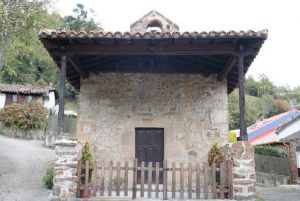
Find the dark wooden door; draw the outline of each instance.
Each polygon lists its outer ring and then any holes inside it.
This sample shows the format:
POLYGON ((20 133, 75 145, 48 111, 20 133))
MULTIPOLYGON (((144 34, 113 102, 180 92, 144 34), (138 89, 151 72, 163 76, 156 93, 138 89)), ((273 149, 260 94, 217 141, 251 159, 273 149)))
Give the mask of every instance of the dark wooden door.
MULTIPOLYGON (((138 165, 140 166, 142 161, 146 162, 145 163, 145 166, 148 167, 148 162, 152 162, 154 168, 157 161, 160 163, 160 167, 162 167, 164 158, 164 129, 162 128, 137 128, 135 129, 136 135, 135 133, 136 150, 135 148, 136 153, 136 157, 138 161, 138 165)), ((139 170, 137 174, 138 178, 138 182, 140 183, 140 177, 141 173, 139 170)), ((155 182, 155 172, 153 172, 152 177, 153 175, 152 181, 155 182)), ((160 180, 160 184, 162 181, 162 172, 159 176, 160 180)), ((145 180, 147 183, 147 174, 145 174, 145 180)))

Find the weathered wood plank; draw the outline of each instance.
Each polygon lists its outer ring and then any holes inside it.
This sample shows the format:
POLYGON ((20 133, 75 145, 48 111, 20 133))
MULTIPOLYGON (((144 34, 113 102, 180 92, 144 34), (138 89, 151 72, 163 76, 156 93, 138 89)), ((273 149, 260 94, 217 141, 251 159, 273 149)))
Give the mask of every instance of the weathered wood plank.
POLYGON ((77 192, 76 197, 79 198, 80 196, 81 179, 81 173, 82 165, 82 161, 81 159, 78 163, 77 168, 77 192))
POLYGON ((152 162, 149 162, 148 167, 148 198, 151 198, 152 194, 151 196, 152 192, 152 162))
POLYGON ((120 184, 121 186, 120 181, 121 183, 120 174, 120 161, 117 162, 116 178, 116 185, 115 183, 116 187, 116 196, 120 196, 120 184))
POLYGON ((209 163, 205 162, 204 167, 204 199, 208 199, 208 187, 209 183, 208 182, 209 180, 208 175, 209 177, 208 173, 209 175, 208 168, 208 164, 209 163))
POLYGON ((200 199, 200 165, 198 162, 196 165, 196 198, 199 199, 200 199))
POLYGON ((144 173, 145 175, 145 165, 144 160, 141 164, 141 187, 140 196, 143 197, 144 197, 144 189, 145 177, 144 173))
POLYGON ((227 161, 228 167, 227 171, 228 169, 227 175, 229 176, 227 177, 228 181, 228 189, 229 187, 228 192, 229 190, 228 194, 228 198, 230 199, 233 197, 233 193, 232 178, 232 161, 230 160, 227 161))
POLYGON ((167 200, 167 160, 164 160, 163 163, 163 199, 167 200))
POLYGON ((239 102, 240 120, 240 136, 242 141, 247 141, 248 139, 246 123, 246 119, 245 102, 245 97, 244 84, 245 80, 244 69, 244 57, 242 54, 237 56, 238 58, 238 78, 239 96, 239 102))
POLYGON ((133 175, 132 190, 132 199, 135 199, 136 197, 136 192, 137 176, 137 159, 134 159, 133 164, 133 175))
POLYGON ((174 161, 172 164, 172 198, 175 198, 176 194, 176 165, 174 161))
POLYGON ((93 185, 93 194, 92 194, 95 198, 98 187, 97 189, 98 186, 97 185, 97 177, 98 179, 97 172, 97 167, 96 169, 97 165, 97 162, 95 161, 94 160, 93 169, 92 183, 93 185))
POLYGON ((184 164, 182 163, 180 163, 180 199, 184 199, 184 164))
POLYGON ((67 59, 66 55, 62 55, 64 56, 61 56, 61 60, 60 77, 59 94, 59 103, 58 120, 58 136, 63 135, 64 131, 64 111, 65 93, 65 89, 66 71, 66 59, 67 59))
POLYGON ((160 165, 159 162, 156 162, 155 172, 156 176, 155 174, 156 177, 155 184, 156 185, 155 190, 155 197, 158 198, 159 196, 159 176, 160 172, 159 168, 160 170, 159 165, 160 165))
POLYGON ((84 191, 84 195, 87 196, 88 194, 88 190, 89 176, 89 161, 85 161, 85 180, 84 191))
POLYGON ((103 160, 101 163, 101 170, 100 185, 99 184, 100 192, 100 196, 104 196, 105 186, 105 182, 104 184, 105 180, 105 163, 103 160))
POLYGON ((217 192, 216 185, 216 166, 214 162, 212 165, 212 198, 215 199, 216 197, 216 190, 217 192))
POLYGON ((188 199, 192 199, 192 165, 189 161, 188 166, 188 199))
POLYGON ((124 180, 124 196, 128 196, 128 161, 126 161, 125 164, 125 170, 124 175, 125 173, 124 180))
POLYGON ((110 161, 109 164, 109 168, 108 179, 109 177, 108 184, 108 196, 112 196, 112 182, 113 170, 112 166, 113 168, 113 161, 110 161))
POLYGON ((224 169, 224 163, 223 161, 220 165, 220 185, 221 183, 220 187, 221 185, 220 189, 221 195, 221 199, 224 199, 224 187, 225 177, 224 172, 225 174, 224 169))

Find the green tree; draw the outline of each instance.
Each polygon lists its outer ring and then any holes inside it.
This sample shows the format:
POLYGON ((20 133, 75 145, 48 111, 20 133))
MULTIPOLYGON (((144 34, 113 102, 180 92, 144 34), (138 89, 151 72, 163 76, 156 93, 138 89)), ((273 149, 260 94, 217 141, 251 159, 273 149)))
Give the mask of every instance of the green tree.
MULTIPOLYGON (((70 15, 69 16, 65 16, 63 20, 63 26, 62 28, 64 29, 76 31, 89 31, 102 30, 102 29, 99 24, 100 23, 96 23, 93 18, 88 18, 89 12, 84 9, 84 5, 82 4, 77 4, 75 9, 73 9, 74 16, 70 15)), ((92 14, 95 12, 91 9, 90 8, 90 13, 92 14)))
POLYGON ((47 4, 47 0, 1 0, 0 3, 0 63, 0 70, 3 65, 5 59, 9 49, 16 37, 23 38, 27 36, 27 31, 32 29, 38 27, 39 21, 41 18, 41 14, 44 10, 45 5, 47 4))

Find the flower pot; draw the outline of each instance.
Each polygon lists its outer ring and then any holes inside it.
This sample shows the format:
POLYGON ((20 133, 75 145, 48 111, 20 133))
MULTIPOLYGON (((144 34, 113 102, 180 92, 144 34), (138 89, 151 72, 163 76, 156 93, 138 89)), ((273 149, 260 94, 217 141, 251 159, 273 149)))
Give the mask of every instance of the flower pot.
MULTIPOLYGON (((230 197, 228 196, 229 194, 229 187, 228 186, 224 186, 224 198, 227 199, 230 197)), ((221 198, 221 186, 217 186, 216 197, 217 198, 221 198)))
POLYGON ((80 191, 80 198, 91 198, 92 196, 92 191, 93 189, 90 185, 87 190, 87 191, 86 195, 84 192, 84 188, 81 188, 80 191))

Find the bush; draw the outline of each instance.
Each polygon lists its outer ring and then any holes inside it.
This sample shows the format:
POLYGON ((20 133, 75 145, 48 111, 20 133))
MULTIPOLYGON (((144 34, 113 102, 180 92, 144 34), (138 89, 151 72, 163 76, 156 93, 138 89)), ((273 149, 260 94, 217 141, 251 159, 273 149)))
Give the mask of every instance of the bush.
POLYGON ((237 138, 236 133, 235 131, 230 131, 229 135, 228 136, 228 142, 231 143, 236 143, 237 142, 237 138))
POLYGON ((258 146, 254 146, 254 150, 255 154, 257 154, 269 156, 275 157, 286 158, 287 156, 287 155, 281 148, 275 147, 264 145, 256 145, 258 146))
POLYGON ((48 110, 40 104, 36 102, 27 102, 29 103, 17 104, 16 103, 9 105, 5 106, 0 112, 0 121, 4 123, 6 126, 11 127, 15 127, 13 126, 23 129, 42 129, 46 128, 47 124, 47 120, 48 110))
POLYGON ((210 149, 208 153, 208 162, 210 167, 213 163, 214 163, 218 165, 222 162, 223 162, 224 158, 223 154, 218 144, 219 143, 214 143, 212 147, 210 149))
POLYGON ((46 174, 43 178, 43 182, 45 187, 49 189, 52 189, 53 185, 53 168, 49 168, 48 170, 47 168, 46 174))

